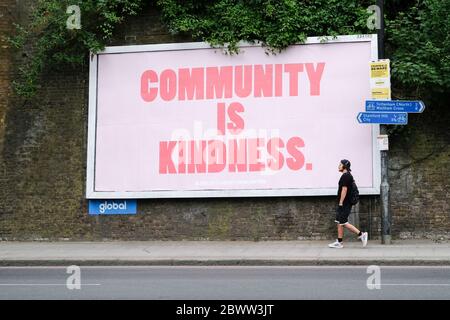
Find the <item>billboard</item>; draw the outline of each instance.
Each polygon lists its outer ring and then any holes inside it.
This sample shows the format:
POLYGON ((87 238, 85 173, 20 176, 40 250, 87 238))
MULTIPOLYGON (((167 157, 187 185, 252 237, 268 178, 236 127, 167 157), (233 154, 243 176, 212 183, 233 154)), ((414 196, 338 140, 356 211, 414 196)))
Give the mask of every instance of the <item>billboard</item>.
POLYGON ((323 43, 317 38, 309 38, 305 44, 294 45, 277 54, 269 54, 259 45, 240 44, 240 54, 229 55, 204 43, 187 43, 110 47, 99 53, 91 56, 90 75, 87 175, 86 197, 92 199, 120 199, 190 197, 298 196, 323 195, 337 195, 338 163, 343 158, 349 159, 361 194, 379 194, 380 176, 380 157, 377 147, 378 125, 360 125, 356 120, 357 113, 363 110, 365 101, 371 98, 369 62, 377 59, 376 35, 341 36, 323 43))

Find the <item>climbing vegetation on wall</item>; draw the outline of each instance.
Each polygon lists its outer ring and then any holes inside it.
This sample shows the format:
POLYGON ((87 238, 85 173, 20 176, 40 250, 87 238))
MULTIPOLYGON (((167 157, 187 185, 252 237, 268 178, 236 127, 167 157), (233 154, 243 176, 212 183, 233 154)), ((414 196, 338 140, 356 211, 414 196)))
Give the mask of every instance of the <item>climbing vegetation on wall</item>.
MULTIPOLYGON (((89 52, 97 52, 110 42, 117 27, 121 24, 126 23, 126 19, 152 7, 156 7, 161 12, 161 20, 172 34, 188 34, 196 41, 206 41, 214 46, 226 46, 228 54, 238 53, 238 41, 260 41, 267 49, 268 53, 276 53, 291 44, 303 42, 308 36, 331 36, 347 34, 375 33, 366 26, 371 13, 366 9, 376 1, 362 0, 176 0, 36 0, 33 5, 28 25, 18 25, 16 34, 10 37, 10 43, 17 49, 29 54, 23 58, 15 84, 16 93, 25 97, 32 97, 39 87, 39 76, 47 69, 70 65, 76 67, 87 63, 89 52)), ((411 96, 434 93, 438 95, 449 91, 450 83, 450 2, 437 0, 386 0, 387 53, 392 62, 393 83, 411 96)))

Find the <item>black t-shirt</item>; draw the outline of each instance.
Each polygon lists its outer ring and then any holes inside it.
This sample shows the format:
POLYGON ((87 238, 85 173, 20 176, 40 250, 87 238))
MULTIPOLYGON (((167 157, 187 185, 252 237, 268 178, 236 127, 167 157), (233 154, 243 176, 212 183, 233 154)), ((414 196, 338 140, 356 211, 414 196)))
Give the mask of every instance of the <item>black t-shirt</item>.
POLYGON ((348 172, 347 172, 343 174, 342 175, 338 184, 339 188, 338 189, 338 204, 339 202, 341 197, 342 187, 345 186, 347 187, 347 192, 344 201, 344 205, 350 205, 350 197, 351 187, 353 180, 353 179, 352 175, 348 172))

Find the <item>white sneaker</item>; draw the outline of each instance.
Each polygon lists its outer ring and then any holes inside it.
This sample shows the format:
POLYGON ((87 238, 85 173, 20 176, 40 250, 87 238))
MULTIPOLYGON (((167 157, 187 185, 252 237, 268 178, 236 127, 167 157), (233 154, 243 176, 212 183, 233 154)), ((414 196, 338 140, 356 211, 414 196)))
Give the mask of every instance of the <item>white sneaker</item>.
POLYGON ((329 249, 330 248, 342 249, 344 247, 342 243, 340 243, 337 239, 335 242, 328 245, 329 249))
POLYGON ((362 241, 363 247, 366 247, 368 239, 368 234, 367 232, 363 232, 361 236, 357 238, 359 238, 362 241))

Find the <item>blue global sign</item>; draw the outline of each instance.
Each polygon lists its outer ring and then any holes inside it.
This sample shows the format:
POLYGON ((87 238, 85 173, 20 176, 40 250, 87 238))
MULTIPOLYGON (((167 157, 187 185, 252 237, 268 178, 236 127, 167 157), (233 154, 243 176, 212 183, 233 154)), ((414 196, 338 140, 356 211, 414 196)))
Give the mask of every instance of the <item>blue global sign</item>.
POLYGON ((137 200, 89 200, 89 215, 105 215, 126 214, 136 214, 137 210, 137 200))

